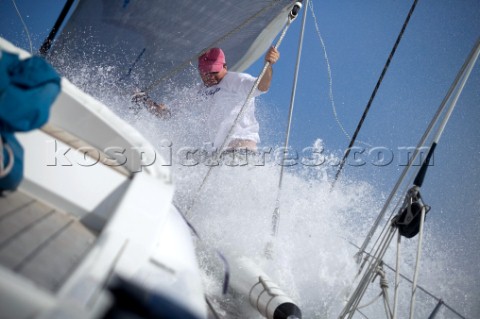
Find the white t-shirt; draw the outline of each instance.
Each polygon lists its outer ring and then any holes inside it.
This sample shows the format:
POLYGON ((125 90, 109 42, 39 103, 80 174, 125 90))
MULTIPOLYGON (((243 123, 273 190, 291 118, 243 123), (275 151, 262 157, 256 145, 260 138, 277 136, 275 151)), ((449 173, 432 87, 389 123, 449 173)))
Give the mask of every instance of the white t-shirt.
MULTIPOLYGON (((210 109, 208 119, 208 123, 210 134, 210 138, 216 148, 221 147, 255 82, 256 78, 248 74, 228 71, 219 84, 209 87, 205 87, 201 92, 207 102, 210 109)), ((228 141, 224 147, 228 146, 229 142, 234 139, 251 140, 257 143, 260 142, 259 133, 259 125, 255 117, 255 97, 263 93, 257 88, 254 92, 252 97, 246 106, 243 115, 237 122, 228 141)))

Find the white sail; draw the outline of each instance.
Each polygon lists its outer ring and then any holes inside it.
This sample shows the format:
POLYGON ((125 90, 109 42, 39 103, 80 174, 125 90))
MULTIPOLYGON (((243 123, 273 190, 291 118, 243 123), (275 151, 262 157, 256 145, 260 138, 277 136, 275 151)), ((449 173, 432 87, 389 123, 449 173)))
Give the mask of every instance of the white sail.
MULTIPOLYGON (((111 76, 117 80, 115 85, 132 84, 149 91, 155 89, 161 90, 161 85, 176 77, 176 82, 181 81, 177 76, 187 77, 196 76, 197 57, 207 48, 221 47, 228 58, 229 69, 233 71, 243 71, 261 56, 287 21, 288 14, 295 2, 289 0, 275 1, 240 1, 236 0, 222 1, 175 1, 152 5, 151 1, 89 1, 81 0, 55 43, 49 58, 61 72, 79 64, 84 68, 108 67, 113 69, 111 76)), ((86 88, 95 96, 93 88, 86 88)))

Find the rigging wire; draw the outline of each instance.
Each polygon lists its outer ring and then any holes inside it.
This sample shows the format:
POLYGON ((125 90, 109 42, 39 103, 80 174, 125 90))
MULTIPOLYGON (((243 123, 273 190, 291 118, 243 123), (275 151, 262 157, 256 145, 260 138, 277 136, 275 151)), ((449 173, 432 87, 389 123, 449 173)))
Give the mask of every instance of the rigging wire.
POLYGON ((358 306, 357 309, 358 311, 358 309, 362 309, 367 307, 373 304, 381 298, 383 294, 383 292, 381 292, 370 301, 364 304, 358 306))
MULTIPOLYGON (((426 131, 419 146, 424 145, 426 139, 432 131, 434 124, 438 122, 438 117, 445 108, 446 103, 450 102, 445 115, 437 130, 431 149, 433 149, 441 136, 450 117, 456 105, 460 95, 480 54, 480 38, 479 38, 459 72, 438 110, 426 131)), ((350 299, 342 312, 341 319, 348 315, 350 319, 353 315, 353 309, 357 309, 358 305, 366 290, 376 268, 381 261, 397 229, 396 225, 392 222, 389 227, 390 232, 384 234, 384 237, 373 255, 374 260, 370 262, 369 266, 350 299)), ((412 295, 410 307, 410 318, 413 318, 414 300, 416 289, 416 274, 415 276, 412 289, 412 295)), ((375 229, 372 228, 366 240, 356 255, 362 254, 375 229)), ((418 152, 414 152, 413 157, 404 171, 409 170, 418 152)), ((397 183, 396 188, 390 195, 390 199, 398 188, 398 186, 405 176, 405 174, 403 174, 397 183)), ((421 239, 420 237, 417 250, 421 250, 421 239)), ((417 251, 417 265, 421 254, 417 251)), ((424 220, 425 211, 422 211, 421 220, 424 220)), ((384 214, 388 202, 382 211, 384 214)), ((421 222, 420 227, 422 231, 423 224, 421 222)), ((420 170, 419 175, 424 174, 420 170)), ((413 187, 419 188, 417 184, 413 187)), ((418 274, 417 268, 415 273, 418 274)))
POLYGON ((364 318, 369 319, 364 313, 359 310, 356 311, 361 314, 364 318))
POLYGON ((391 311, 390 308, 388 301, 389 300, 388 293, 388 282, 386 278, 386 274, 384 270, 383 269, 383 262, 382 262, 376 272, 375 278, 377 276, 381 277, 380 278, 380 287, 382 291, 375 297, 370 301, 362 305, 357 306, 357 310, 365 308, 373 304, 381 298, 383 297, 384 306, 386 311, 387 319, 391 319, 392 317, 391 311))
MULTIPOLYGON (((412 159, 404 169, 401 175, 389 196, 366 237, 357 255, 360 256, 361 252, 365 250, 392 200, 404 180, 407 173, 409 171, 418 155, 419 149, 423 146, 430 135, 436 123, 438 123, 440 116, 447 107, 447 102, 452 101, 452 97, 454 94, 453 102, 450 103, 450 108, 454 107, 464 87, 480 53, 480 38, 478 38, 468 57, 457 74, 453 82, 438 109, 416 147, 412 155, 412 159)), ((441 131, 445 128, 446 122, 444 121, 439 131, 441 131)), ((439 134, 438 131, 436 137, 438 143, 439 134)), ((452 109, 449 114, 454 110, 452 109)))
MULTIPOLYGON (((400 207, 402 207, 405 198, 399 197, 396 204, 392 210, 390 215, 387 220, 391 220, 396 212, 400 210, 400 207)), ((374 248, 375 248, 383 236, 384 233, 388 230, 390 225, 387 223, 382 230, 378 236, 376 240, 372 246, 370 253, 373 253, 374 248)), ((410 184, 411 186, 413 179, 414 181, 414 176, 410 177, 410 178, 401 192, 401 194, 406 194, 410 188, 410 184)), ((359 272, 360 274, 365 264, 365 262, 360 266, 359 272)), ((357 261, 361 259, 361 255, 357 252, 357 261)))
POLYGON ((390 227, 389 232, 385 234, 383 239, 373 255, 373 258, 371 259, 368 267, 356 288, 354 292, 346 304, 339 318, 344 318, 348 316, 348 318, 352 318, 356 309, 357 309, 359 304, 365 293, 370 283, 374 279, 375 273, 378 268, 382 262, 382 259, 386 252, 389 246, 389 244, 394 235, 397 230, 395 227, 390 227))
MULTIPOLYGON (((417 288, 430 297, 434 299, 438 302, 442 301, 443 306, 444 306, 460 318, 462 319, 466 319, 466 318, 453 308, 449 305, 443 301, 443 299, 436 296, 431 292, 419 285, 417 285, 417 288)), ((399 272, 399 276, 411 284, 413 284, 413 282, 410 278, 405 275, 399 272)), ((396 272, 395 268, 384 262, 383 261, 383 265, 387 268, 393 272, 396 272)), ((350 241, 348 241, 348 243, 358 249, 360 249, 360 247, 354 243, 350 241)), ((370 257, 374 258, 374 256, 370 253, 366 251, 363 252, 370 257)))
POLYGON ((53 27, 47 37, 44 41, 39 50, 40 55, 44 56, 47 54, 51 47, 55 38, 70 10, 75 0, 67 0, 64 6, 53 27))
POLYGON ((443 300, 441 298, 437 303, 435 307, 432 312, 428 318, 429 319, 434 319, 439 310, 443 304, 443 300))
POLYGON ((16 0, 12 0, 12 2, 14 6, 18 16, 22 22, 25 33, 26 33, 29 44, 30 50, 30 54, 33 55, 33 47, 32 42, 29 31, 25 22, 23 19, 21 14, 16 4, 16 0))
POLYGON ((413 280, 411 297, 410 308, 410 313, 409 318, 413 319, 414 315, 415 301, 417 289, 417 285, 418 277, 420 266, 420 261, 422 249, 424 225, 426 211, 426 207, 424 206, 423 206, 421 211, 420 226, 420 230, 418 236, 418 242, 416 258, 415 268, 413 280))
POLYGON ((372 93, 359 122, 351 140, 349 146, 348 146, 337 171, 333 182, 331 188, 332 190, 343 168, 347 158, 348 157, 357 137, 365 119, 372 104, 378 90, 381 84, 390 64, 404 33, 412 15, 419 0, 414 0, 406 19, 391 51, 382 71, 380 76, 372 93))
MULTIPOLYGON (((302 20, 302 24, 298 46, 293 83, 289 109, 287 129, 285 135, 284 152, 287 152, 288 152, 291 127, 293 113, 294 107, 297 84, 301 57, 302 53, 304 34, 306 22, 307 11, 308 10, 304 9, 302 20)), ((272 224, 271 235, 272 239, 276 237, 278 230, 280 215, 280 198, 282 190, 284 169, 285 153, 284 154, 280 166, 280 170, 277 194, 275 205, 276 205, 272 215, 272 224)), ((273 241, 270 241, 267 245, 265 249, 265 255, 271 259, 273 252, 273 241)), ((306 0, 306 4, 307 6, 310 0, 306 0)))
POLYGON ((399 232, 397 235, 397 249, 395 268, 394 291, 393 310, 393 314, 392 319, 396 319, 397 309, 398 311, 398 305, 399 289, 400 283, 399 278, 401 274, 400 269, 401 244, 401 237, 402 237, 399 232))

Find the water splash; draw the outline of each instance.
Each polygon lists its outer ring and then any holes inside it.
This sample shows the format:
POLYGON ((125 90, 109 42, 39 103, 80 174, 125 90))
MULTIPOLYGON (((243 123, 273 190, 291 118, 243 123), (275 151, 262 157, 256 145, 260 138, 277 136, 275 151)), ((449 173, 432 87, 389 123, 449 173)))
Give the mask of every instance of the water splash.
MULTIPOLYGON (((276 238, 275 258, 271 261, 264 258, 263 249, 270 236, 270 225, 277 192, 279 167, 274 157, 262 165, 229 166, 224 164, 216 167, 209 182, 200 194, 196 191, 208 168, 206 164, 187 165, 183 162, 181 150, 187 147, 203 149, 207 136, 205 123, 208 106, 200 102, 193 87, 167 86, 159 101, 168 105, 174 112, 169 122, 158 119, 143 109, 132 111, 129 102, 129 92, 112 84, 111 78, 115 70, 102 65, 97 68, 70 68, 72 82, 82 85, 148 138, 157 149, 165 149, 165 145, 171 145, 169 152, 173 155, 172 170, 176 187, 175 200, 183 210, 194 200, 196 201, 189 219, 202 236, 204 242, 198 243, 199 259, 203 272, 206 291, 215 305, 222 307, 220 315, 230 318, 254 318, 258 317, 245 300, 233 294, 221 295, 221 273, 223 269, 218 258, 211 253, 213 248, 232 254, 243 254, 252 259, 293 298, 297 300, 306 318, 336 318, 353 289, 357 266, 353 259, 356 249, 349 242, 360 244, 384 202, 376 194, 380 192, 370 183, 360 180, 343 180, 331 193, 329 182, 334 171, 331 165, 312 166, 300 165, 285 171, 281 197, 279 234, 276 238), (92 82, 97 84, 93 91, 92 82)), ((457 246, 444 240, 430 236, 427 231, 420 283, 446 300, 461 306, 460 313, 475 313, 475 289, 452 261, 457 246), (464 283, 466 292, 450 288, 464 283)), ((428 317, 437 302, 427 294, 419 292, 416 309, 416 317, 428 317)), ((412 274, 416 241, 405 241, 402 273, 412 274)), ((411 286, 404 279, 401 285, 400 317, 406 317, 411 286)), ((385 317, 383 305, 377 302, 361 312, 372 318, 385 317)), ((323 142, 319 138, 311 147, 324 150, 326 162, 339 160, 334 153, 324 149, 323 142)), ((366 292, 365 303, 372 299, 380 292, 377 283, 366 292)), ((391 249, 384 260, 387 264, 394 265, 394 253, 391 249)), ((444 308, 437 318, 451 318, 453 314, 444 308)), ((392 288, 394 274, 390 271, 386 275, 392 288)))

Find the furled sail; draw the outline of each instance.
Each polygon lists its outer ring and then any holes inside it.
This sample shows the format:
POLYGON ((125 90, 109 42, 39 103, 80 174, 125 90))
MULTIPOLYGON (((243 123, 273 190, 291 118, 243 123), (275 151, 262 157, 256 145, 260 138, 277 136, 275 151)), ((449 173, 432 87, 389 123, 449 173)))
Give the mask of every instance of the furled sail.
MULTIPOLYGON (((295 2, 290 0, 210 0, 206 1, 190 0, 175 1, 119 0, 104 0, 100 1, 80 0, 78 4, 61 34, 55 41, 53 48, 48 57, 59 71, 69 76, 71 70, 90 70, 101 68, 109 72, 108 81, 114 87, 135 86, 150 91, 159 89, 165 82, 173 80, 177 83, 193 78, 196 73, 197 57, 206 49, 212 47, 221 47, 226 53, 229 70, 241 71, 247 68, 265 52, 286 22, 288 14, 295 2)), ((95 91, 86 83, 81 87, 95 96, 95 91)))

